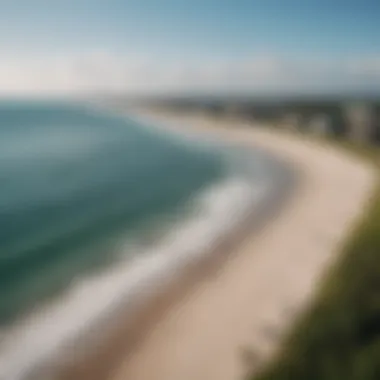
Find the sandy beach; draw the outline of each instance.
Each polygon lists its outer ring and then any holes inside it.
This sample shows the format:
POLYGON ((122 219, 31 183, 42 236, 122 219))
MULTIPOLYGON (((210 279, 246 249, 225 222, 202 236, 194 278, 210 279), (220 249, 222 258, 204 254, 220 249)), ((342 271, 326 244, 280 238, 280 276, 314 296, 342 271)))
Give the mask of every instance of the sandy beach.
POLYGON ((296 181, 278 182, 270 204, 263 204, 248 220, 217 243, 211 252, 206 252, 203 256, 152 289, 152 284, 130 302, 127 310, 120 309, 93 331, 80 347, 73 341, 72 346, 53 368, 54 380, 78 379, 149 380, 240 380, 261 367, 281 345, 281 338, 307 305, 325 272, 337 257, 340 245, 362 213, 375 181, 374 170, 342 152, 296 136, 231 120, 217 121, 201 116, 181 116, 165 113, 148 113, 144 111, 137 115, 149 124, 161 125, 175 132, 195 134, 200 137, 220 141, 250 149, 263 150, 296 173, 296 181))
MULTIPOLYGON (((299 173, 287 162, 283 162, 258 149, 253 150, 248 146, 240 150, 240 145, 227 142, 221 139, 222 147, 226 142, 227 149, 233 148, 235 158, 239 157, 239 163, 245 167, 244 172, 244 183, 249 186, 252 199, 248 202, 245 195, 238 203, 234 197, 229 201, 225 200, 224 204, 233 202, 234 215, 223 223, 217 223, 215 231, 220 231, 221 226, 224 232, 217 232, 217 239, 209 241, 206 248, 197 249, 197 243, 188 243, 197 250, 187 253, 184 257, 181 253, 185 247, 180 245, 174 255, 167 252, 162 266, 155 265, 156 260, 152 257, 153 267, 146 262, 150 268, 135 284, 124 298, 125 302, 115 302, 115 306, 110 309, 101 321, 90 324, 86 331, 55 355, 52 361, 42 365, 42 373, 53 371, 53 379, 104 379, 109 377, 109 373, 127 356, 135 352, 137 348, 154 327, 179 299, 183 299, 193 292, 194 285, 218 275, 219 271, 234 252, 233 248, 247 237, 260 230, 275 215, 293 194, 299 180, 299 173), (256 160, 261 159, 261 165, 266 168, 265 179, 262 184, 265 188, 264 192, 256 185, 258 180, 256 168, 249 160, 256 160), (244 205, 244 210, 239 211, 239 203, 244 205), (169 268, 176 268, 175 272, 169 268)), ((162 125, 158 117, 153 120, 145 114, 135 116, 145 124, 156 129, 171 128, 169 120, 165 119, 162 125)), ((190 131, 189 138, 201 139, 203 144, 206 140, 206 134, 190 131)), ((171 129, 168 133, 178 132, 182 135, 187 135, 185 129, 171 129)), ((215 184, 220 191, 226 192, 226 184, 215 184)), ((217 141, 216 136, 208 136, 212 143, 217 141)), ((208 226, 204 226, 200 232, 207 233, 208 226)), ((124 272, 124 276, 129 276, 130 272, 124 272)), ((199 236, 201 246, 203 237, 199 236)), ((213 196, 219 197, 217 191, 213 196)), ((198 217, 194 222, 198 224, 198 217)), ((133 263, 129 269, 133 270, 133 263)))
POLYGON ((281 338, 308 303, 326 271, 337 257, 340 245, 358 220, 371 193, 375 180, 375 175, 371 168, 344 153, 298 137, 232 121, 215 121, 199 116, 177 116, 160 113, 148 116, 168 125, 187 127, 200 133, 214 134, 216 138, 264 149, 280 159, 291 163, 303 176, 293 195, 277 215, 259 231, 252 234, 231 248, 232 253, 217 273, 206 277, 206 281, 195 281, 184 297, 179 297, 162 314, 148 335, 131 351, 126 352, 124 359, 114 372, 112 379, 156 380, 238 380, 260 368, 280 346, 281 338))

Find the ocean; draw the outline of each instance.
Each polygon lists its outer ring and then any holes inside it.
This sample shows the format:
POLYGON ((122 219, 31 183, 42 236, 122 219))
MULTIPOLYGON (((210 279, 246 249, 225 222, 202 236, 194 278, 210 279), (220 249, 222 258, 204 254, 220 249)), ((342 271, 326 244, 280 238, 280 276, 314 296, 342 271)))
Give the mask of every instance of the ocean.
POLYGON ((48 356, 53 357, 64 344, 65 340, 78 334, 117 303, 126 302, 131 294, 154 279, 158 281, 208 250, 217 236, 224 233, 247 212, 252 202, 259 202, 276 176, 269 160, 259 153, 248 160, 245 154, 218 144, 170 133, 127 116, 122 116, 85 104, 62 102, 25 101, 1 101, 0 106, 0 380, 26 380, 48 356))

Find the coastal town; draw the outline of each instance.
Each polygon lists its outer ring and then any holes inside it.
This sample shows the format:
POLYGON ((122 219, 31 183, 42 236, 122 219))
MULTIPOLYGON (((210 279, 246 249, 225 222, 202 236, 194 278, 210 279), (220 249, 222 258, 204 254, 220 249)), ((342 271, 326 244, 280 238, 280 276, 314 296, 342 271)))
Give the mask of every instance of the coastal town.
MULTIPOLYGON (((201 97, 154 98, 134 100, 130 103, 156 109, 165 109, 179 113, 186 113, 190 112, 221 119, 236 119, 254 124, 262 123, 283 129, 291 130, 314 135, 349 140, 354 142, 380 145, 380 101, 363 99, 346 101, 344 98, 330 99, 307 98, 303 100, 290 100, 286 98, 282 100, 268 99, 241 99, 237 100, 231 99, 205 99, 201 97)), ((123 100, 115 99, 114 104, 123 104, 123 100)))

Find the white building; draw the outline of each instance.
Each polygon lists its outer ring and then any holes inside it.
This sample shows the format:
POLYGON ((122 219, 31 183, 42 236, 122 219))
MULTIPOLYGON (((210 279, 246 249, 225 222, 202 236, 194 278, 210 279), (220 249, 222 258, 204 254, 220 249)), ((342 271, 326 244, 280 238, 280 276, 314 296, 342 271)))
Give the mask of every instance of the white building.
POLYGON ((376 124, 375 113, 371 105, 364 103, 357 103, 346 106, 344 112, 347 124, 348 136, 351 140, 358 142, 370 142, 374 136, 376 124))

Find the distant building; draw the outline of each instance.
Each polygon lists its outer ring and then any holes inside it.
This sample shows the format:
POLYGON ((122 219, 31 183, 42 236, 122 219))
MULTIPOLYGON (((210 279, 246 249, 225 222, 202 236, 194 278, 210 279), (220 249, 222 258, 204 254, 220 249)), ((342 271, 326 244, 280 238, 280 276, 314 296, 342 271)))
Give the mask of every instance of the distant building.
POLYGON ((237 105, 231 104, 225 106, 224 112, 227 117, 233 119, 238 118, 243 116, 242 108, 237 105))
POLYGON ((376 120, 375 113, 373 108, 370 104, 364 103, 357 103, 355 104, 350 104, 344 108, 344 112, 345 118, 347 122, 347 137, 352 140, 356 142, 361 142, 361 143, 374 141, 373 140, 376 133, 376 120))
POLYGON ((206 115, 213 117, 220 117, 225 111, 223 105, 216 103, 205 103, 201 106, 202 112, 205 116, 206 115))
POLYGON ((332 118, 329 115, 325 114, 317 114, 315 115, 310 117, 307 128, 308 132, 314 135, 319 136, 326 136, 332 134, 333 132, 332 118))
POLYGON ((283 116, 282 119, 281 123, 284 129, 291 130, 297 130, 297 131, 301 130, 304 126, 304 119, 301 114, 297 113, 288 113, 283 116))

